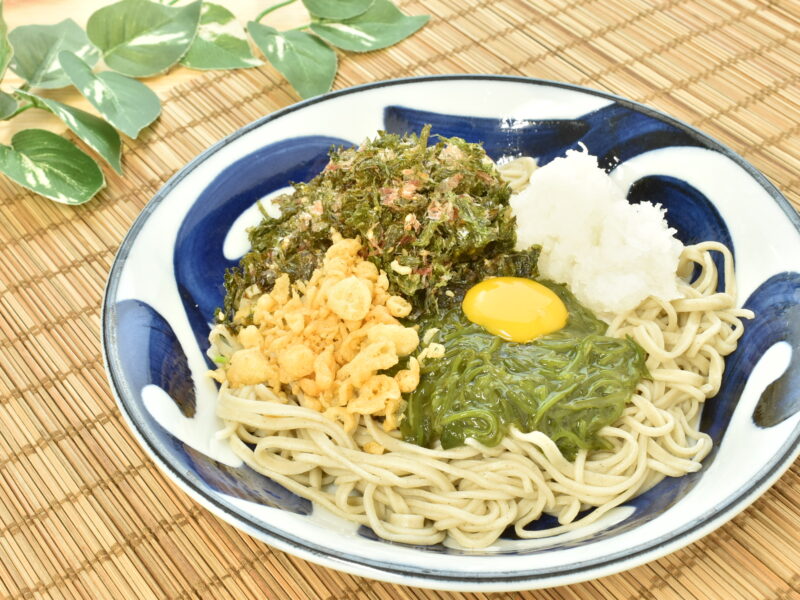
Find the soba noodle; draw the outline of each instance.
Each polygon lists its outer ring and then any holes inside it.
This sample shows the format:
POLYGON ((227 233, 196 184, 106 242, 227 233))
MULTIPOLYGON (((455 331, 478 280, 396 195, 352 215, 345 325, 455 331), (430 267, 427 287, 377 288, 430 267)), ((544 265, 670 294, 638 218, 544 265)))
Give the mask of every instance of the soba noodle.
POLYGON ((519 192, 527 186, 532 174, 537 167, 537 162, 534 158, 527 156, 522 156, 497 166, 503 180, 507 183, 514 193, 519 192))
MULTIPOLYGON (((667 301, 649 298, 636 309, 613 318, 607 335, 633 337, 648 353, 647 366, 652 378, 642 380, 619 421, 601 431, 611 444, 611 450, 579 452, 573 463, 563 458, 554 442, 540 432, 523 433, 513 429, 497 447, 488 448, 469 440, 466 446, 449 450, 431 449, 409 444, 386 432, 366 415, 353 435, 320 413, 279 397, 263 384, 233 390, 223 383, 216 412, 226 424, 219 434, 248 466, 344 519, 368 526, 383 539, 412 544, 434 544, 449 539, 464 548, 481 548, 492 544, 511 525, 520 539, 550 536, 589 524, 667 476, 675 477, 699 470, 712 442, 697 426, 704 401, 719 391, 726 355, 733 351, 742 332, 741 318, 752 318, 750 311, 736 308, 735 278, 731 253, 723 244, 708 242, 684 248, 678 273, 691 274, 695 264, 701 268, 694 282, 681 281, 682 299, 667 301), (557 516, 560 526, 531 532, 524 527, 545 513, 557 516), (725 290, 717 293, 718 274, 712 256, 716 251, 724 258, 725 290), (376 455, 360 450, 370 440, 386 448, 386 454, 376 455), (580 511, 594 506, 589 514, 578 519, 580 511)), ((223 326, 216 326, 210 335, 213 355, 229 356, 240 347, 223 326)))

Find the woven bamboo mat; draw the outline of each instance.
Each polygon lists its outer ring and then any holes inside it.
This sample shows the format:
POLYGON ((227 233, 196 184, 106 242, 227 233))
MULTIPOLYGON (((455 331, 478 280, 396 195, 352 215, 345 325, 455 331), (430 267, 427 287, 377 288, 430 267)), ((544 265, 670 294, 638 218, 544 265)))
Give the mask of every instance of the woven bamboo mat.
MULTIPOLYGON (((286 555, 248 537, 200 508, 162 475, 132 439, 110 394, 100 355, 100 305, 104 283, 115 252, 128 227, 157 188, 193 156, 240 126, 298 100, 271 68, 208 74, 174 91, 166 101, 162 119, 137 142, 129 143, 124 156, 125 178, 107 172, 109 187, 90 204, 74 209, 43 200, 0 180, 0 596, 11 598, 254 598, 393 600, 453 598, 639 599, 800 599, 800 463, 747 511, 706 538, 662 559, 622 574, 568 587, 515 594, 447 594, 384 584, 332 571, 286 555)), ((653 105, 707 131, 746 157, 800 207, 800 3, 783 0, 571 0, 428 0, 403 3, 409 13, 431 13, 435 18, 418 34, 390 50, 343 58, 335 88, 400 76, 461 72, 506 73, 561 80, 603 89, 653 105)))

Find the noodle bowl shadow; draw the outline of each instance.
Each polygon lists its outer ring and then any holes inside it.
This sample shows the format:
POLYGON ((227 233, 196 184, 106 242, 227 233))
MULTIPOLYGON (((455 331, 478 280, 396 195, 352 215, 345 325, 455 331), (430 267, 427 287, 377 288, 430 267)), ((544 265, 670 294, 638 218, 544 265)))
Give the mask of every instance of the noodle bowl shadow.
MULTIPOLYGON (((771 184, 736 154, 691 127, 630 101, 582 88, 521 78, 454 76, 391 81, 336 92, 284 109, 233 134, 184 167, 149 203, 122 244, 110 276, 103 308, 103 343, 108 374, 121 409, 135 435, 161 468, 196 500, 226 520, 277 547, 316 562, 353 573, 407 584, 448 589, 512 590, 574 582, 632 567, 689 543, 733 517, 778 478, 796 456, 800 433, 791 383, 800 376, 800 362, 794 354, 783 365, 779 347, 800 348, 800 263, 800 226, 794 211, 771 184), (701 471, 679 478, 669 478, 625 504, 626 509, 600 529, 528 544, 508 531, 498 545, 477 552, 445 546, 411 546, 383 541, 365 527, 354 528, 322 514, 307 501, 242 464, 213 437, 220 424, 214 414, 215 384, 203 373, 214 366, 205 356, 214 309, 223 302, 222 275, 246 251, 245 227, 256 223, 260 215, 255 205, 294 181, 307 181, 325 166, 330 145, 353 145, 380 128, 397 133, 417 131, 428 122, 435 133, 482 143, 495 161, 519 155, 534 155, 542 165, 574 148, 586 147, 627 191, 630 202, 655 201, 667 208, 667 220, 684 244, 716 239, 735 251, 738 264, 740 299, 757 313, 728 361, 721 391, 704 406, 700 428, 711 436, 714 446, 701 471), (734 429, 745 449, 725 440, 734 429), (755 201, 761 209, 757 215, 747 214, 755 201)), ((557 524, 553 517, 544 517, 528 527, 543 528, 557 524)))

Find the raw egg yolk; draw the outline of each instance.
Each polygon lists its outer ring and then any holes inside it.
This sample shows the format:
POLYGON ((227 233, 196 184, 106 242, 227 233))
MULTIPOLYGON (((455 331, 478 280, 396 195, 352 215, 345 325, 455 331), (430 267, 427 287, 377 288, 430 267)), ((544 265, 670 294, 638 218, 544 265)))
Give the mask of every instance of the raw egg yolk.
POLYGON ((557 331, 565 326, 568 318, 568 311, 559 297, 547 287, 532 280, 514 277, 496 277, 484 280, 468 290, 462 304, 463 311, 469 320, 483 327, 488 331, 506 340, 522 343, 528 342, 537 337, 557 331))

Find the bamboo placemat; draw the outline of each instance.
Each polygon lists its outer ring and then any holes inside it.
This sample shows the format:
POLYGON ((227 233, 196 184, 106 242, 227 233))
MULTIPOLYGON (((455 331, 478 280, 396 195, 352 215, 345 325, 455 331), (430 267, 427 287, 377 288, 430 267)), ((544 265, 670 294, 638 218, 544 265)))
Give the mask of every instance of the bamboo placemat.
MULTIPOLYGON (((3 180, 0 184, 0 596, 11 598, 284 598, 401 600, 446 598, 649 599, 673 598, 778 599, 800 598, 800 464, 796 464, 771 490, 740 516, 695 544, 662 559, 624 573, 581 584, 518 594, 448 594, 380 583, 332 571, 276 551, 229 526, 195 504, 163 476, 132 439, 110 394, 100 355, 100 304, 104 283, 115 252, 129 226, 156 189, 193 156, 241 126, 298 99, 269 66, 257 70, 210 73, 174 91, 165 102, 163 116, 139 141, 126 144, 124 179, 107 172, 109 187, 90 204, 72 209, 33 196, 3 180)), ((760 168, 799 207, 800 193, 800 3, 780 0, 667 0, 656 4, 643 0, 536 0, 432 0, 402 3, 407 13, 432 13, 432 22, 414 37, 386 51, 343 57, 335 87, 410 75, 467 72, 520 74, 587 85, 651 104, 709 132, 760 168)))

